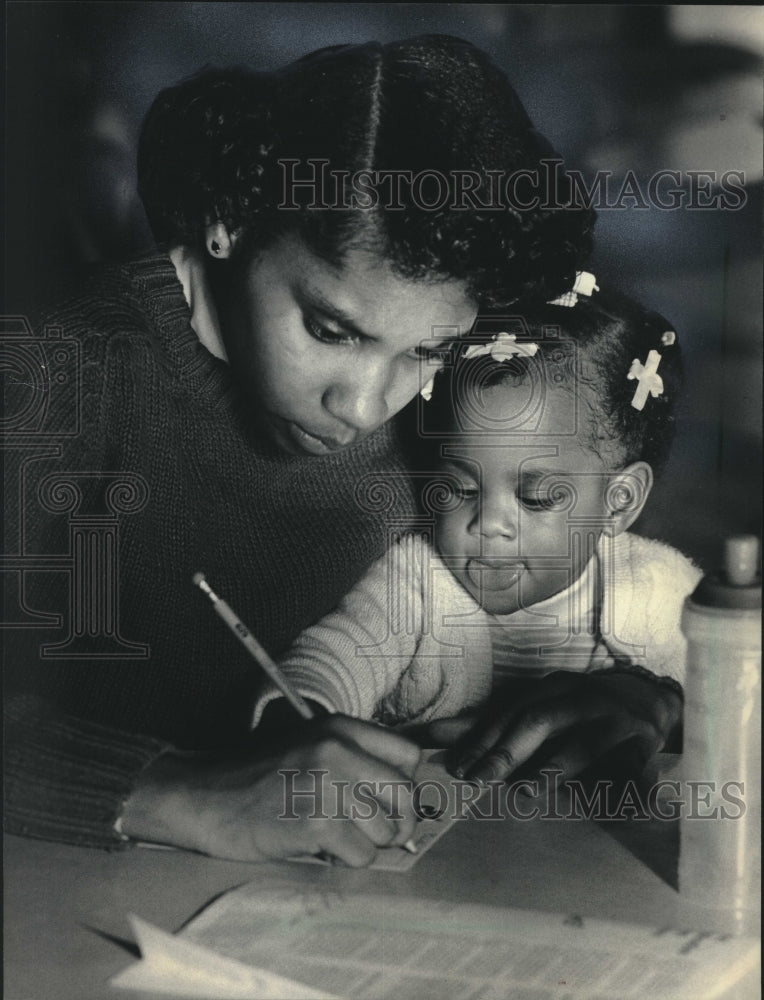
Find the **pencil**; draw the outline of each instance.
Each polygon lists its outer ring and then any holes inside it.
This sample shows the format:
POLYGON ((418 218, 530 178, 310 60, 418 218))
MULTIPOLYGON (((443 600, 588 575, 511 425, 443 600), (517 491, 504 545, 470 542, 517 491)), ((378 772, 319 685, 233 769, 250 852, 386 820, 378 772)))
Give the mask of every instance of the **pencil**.
POLYGON ((210 599, 216 612, 291 704, 304 720, 310 720, 314 718, 313 712, 301 696, 291 685, 280 669, 226 602, 215 593, 206 581, 204 574, 199 572, 194 575, 193 581, 210 599))
MULTIPOLYGON (((207 582, 203 573, 198 572, 192 577, 193 581, 210 599, 216 612, 304 720, 314 719, 314 714, 309 706, 301 696, 292 686, 281 670, 227 603, 214 592, 207 582)), ((418 854, 418 849, 412 838, 402 844, 402 849, 411 854, 418 854)))

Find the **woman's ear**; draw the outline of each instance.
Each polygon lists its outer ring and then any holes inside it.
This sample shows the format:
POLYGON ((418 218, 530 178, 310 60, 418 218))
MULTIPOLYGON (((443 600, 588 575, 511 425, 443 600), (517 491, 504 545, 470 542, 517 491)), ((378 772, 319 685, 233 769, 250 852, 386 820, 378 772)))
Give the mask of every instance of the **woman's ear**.
POLYGON ((223 260, 229 258, 235 245, 238 236, 238 232, 229 232, 222 222, 218 221, 208 225, 205 232, 205 245, 208 253, 215 259, 223 260))
POLYGON ((619 472, 611 476, 606 491, 606 506, 608 517, 603 530, 608 537, 615 537, 625 531, 637 520, 643 509, 653 485, 654 479, 651 466, 642 460, 629 465, 619 472))

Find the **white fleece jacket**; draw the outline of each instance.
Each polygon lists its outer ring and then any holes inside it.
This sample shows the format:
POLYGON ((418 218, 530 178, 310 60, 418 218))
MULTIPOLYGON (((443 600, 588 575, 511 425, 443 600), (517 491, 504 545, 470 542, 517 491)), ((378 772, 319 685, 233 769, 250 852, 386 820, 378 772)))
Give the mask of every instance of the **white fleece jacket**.
MULTIPOLYGON (((491 692, 493 675, 491 618, 459 584, 424 536, 407 534, 375 563, 332 613, 301 634, 281 662, 282 669, 300 693, 334 712, 392 723, 449 717, 485 702, 491 692)), ((605 669, 620 660, 683 683, 686 644, 680 630, 681 607, 685 597, 695 588, 701 573, 684 555, 662 543, 625 533, 612 540, 602 536, 596 556, 598 626, 586 670, 605 669)), ((256 702, 253 725, 257 725, 265 705, 280 693, 269 686, 256 702)))

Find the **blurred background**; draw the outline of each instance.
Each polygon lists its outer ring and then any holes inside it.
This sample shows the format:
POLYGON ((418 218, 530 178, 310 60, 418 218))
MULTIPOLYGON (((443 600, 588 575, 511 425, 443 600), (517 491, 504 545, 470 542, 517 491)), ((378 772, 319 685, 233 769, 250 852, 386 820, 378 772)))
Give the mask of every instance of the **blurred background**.
POLYGON ((206 65, 246 64, 268 70, 323 45, 441 32, 463 36, 487 51, 508 74, 535 123, 572 167, 593 179, 596 170, 610 171, 614 193, 631 170, 644 193, 652 175, 661 170, 713 172, 717 181, 701 180, 701 202, 714 202, 723 173, 736 170, 745 178, 744 206, 663 210, 634 200, 599 214, 593 269, 601 283, 614 283, 670 318, 686 353, 687 389, 680 430, 670 463, 637 530, 673 543, 710 569, 717 563, 726 534, 760 531, 761 487, 762 277, 760 235, 762 176, 761 66, 764 49, 764 13, 757 6, 251 3, 13 2, 7 4, 6 314, 30 314, 68 290, 88 265, 144 250, 152 242, 135 191, 135 147, 141 120, 158 90, 206 65))

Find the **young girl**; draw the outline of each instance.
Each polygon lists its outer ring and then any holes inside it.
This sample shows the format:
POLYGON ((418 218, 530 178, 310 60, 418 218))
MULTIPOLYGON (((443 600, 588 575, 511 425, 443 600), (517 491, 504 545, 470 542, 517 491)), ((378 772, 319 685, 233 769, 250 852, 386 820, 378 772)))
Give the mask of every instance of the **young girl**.
POLYGON ((479 307, 505 307, 524 294, 560 294, 589 250, 592 213, 568 205, 562 186, 526 210, 506 203, 506 185, 515 174, 545 177, 540 162, 553 153, 535 130, 503 74, 469 43, 449 37, 426 37, 382 45, 340 46, 315 53, 277 72, 211 71, 161 93, 147 117, 139 149, 140 190, 159 248, 141 259, 105 269, 79 293, 19 339, 34 378, 18 379, 6 478, 9 540, 6 765, 6 825, 14 832, 112 848, 131 838, 158 840, 225 857, 252 859, 325 849, 353 865, 369 863, 378 844, 409 835, 415 819, 410 800, 402 822, 280 823, 283 766, 306 768, 320 758, 334 779, 385 781, 410 775, 418 750, 397 735, 351 720, 332 720, 289 735, 288 747, 244 750, 256 680, 251 661, 204 605, 190 578, 202 569, 275 655, 336 604, 387 544, 383 518, 355 502, 357 482, 370 475, 389 477, 397 515, 407 524, 416 510, 405 472, 400 423, 391 419, 418 394, 427 351, 468 332, 479 307), (32 427, 27 382, 44 383, 45 422, 32 427), (488 204, 497 182, 505 204, 488 204))
MULTIPOLYGON (((589 722, 589 749, 578 765, 633 737, 648 751, 661 748, 676 718, 675 697, 683 677, 684 643, 679 626, 681 603, 700 575, 686 558, 664 544, 628 533, 650 494, 654 474, 667 455, 674 426, 673 409, 680 382, 680 348, 668 322, 620 296, 592 290, 592 276, 579 275, 578 286, 594 294, 573 293, 554 303, 507 321, 493 339, 460 342, 454 362, 435 377, 433 400, 425 405, 422 433, 433 437, 439 447, 439 471, 424 492, 433 525, 399 537, 332 614, 300 636, 284 660, 284 669, 304 695, 327 709, 387 723, 428 722, 483 707, 490 697, 492 717, 476 731, 463 753, 459 773, 474 777, 503 777, 538 750, 539 743, 589 722), (506 679, 546 677, 556 671, 576 672, 577 680, 558 674, 517 698, 517 685, 506 679)), ((582 751, 574 746, 554 757, 574 770, 582 751)), ((268 691, 257 704, 256 721, 274 692, 268 691)))

